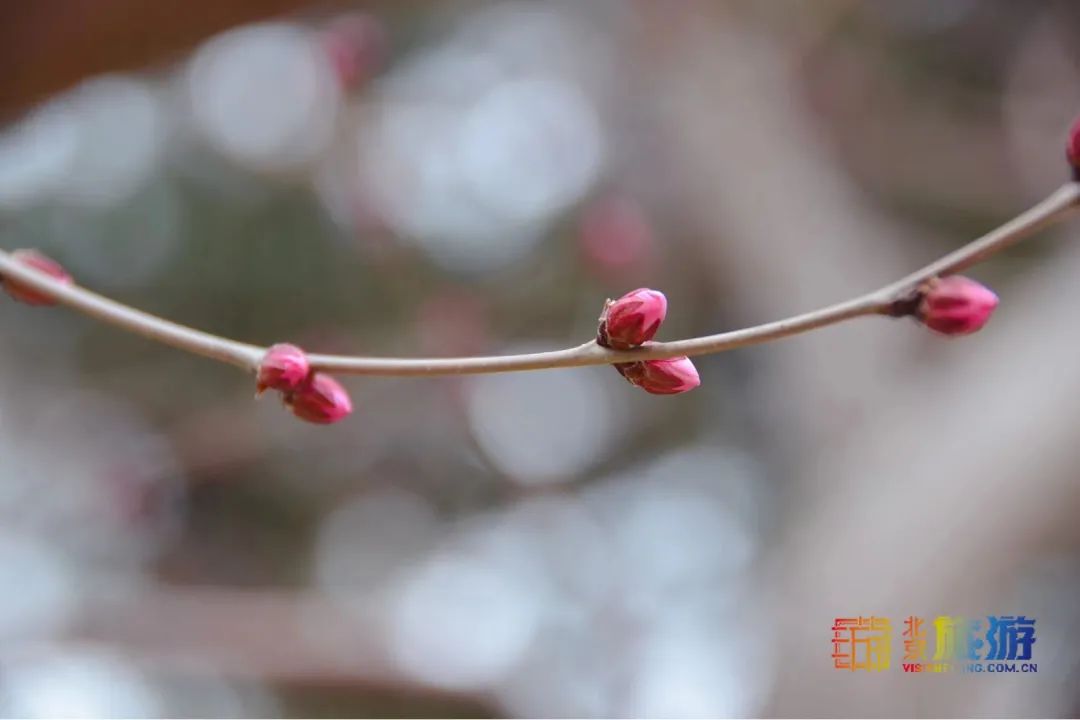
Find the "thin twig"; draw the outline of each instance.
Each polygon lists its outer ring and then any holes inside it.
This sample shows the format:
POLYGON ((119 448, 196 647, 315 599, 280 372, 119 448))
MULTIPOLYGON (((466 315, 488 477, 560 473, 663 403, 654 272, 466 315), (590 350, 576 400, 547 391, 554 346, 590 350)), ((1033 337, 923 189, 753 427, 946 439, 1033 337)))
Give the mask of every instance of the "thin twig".
MULTIPOLYGON (((602 348, 592 341, 575 347, 555 351, 514 355, 449 358, 386 358, 312 354, 309 358, 313 368, 344 374, 396 376, 422 376, 476 374, 584 366, 717 353, 785 338, 862 316, 891 314, 896 303, 909 296, 920 284, 932 278, 955 273, 972 266, 1059 221, 1080 203, 1080 183, 1069 182, 1027 211, 989 233, 896 282, 861 296, 807 313, 764 324, 713 335, 649 345, 635 350, 621 352, 602 348)), ((13 259, 9 254, 0 250, 0 276, 10 277, 33 290, 94 319, 176 348, 252 370, 256 369, 265 348, 212 335, 129 307, 76 286, 66 285, 13 259)))
POLYGON ((16 279, 20 284, 92 318, 146 338, 192 353, 248 369, 254 369, 265 352, 264 348, 224 338, 179 324, 122 304, 82 288, 56 281, 51 277, 19 262, 8 253, 0 251, 0 276, 16 279))

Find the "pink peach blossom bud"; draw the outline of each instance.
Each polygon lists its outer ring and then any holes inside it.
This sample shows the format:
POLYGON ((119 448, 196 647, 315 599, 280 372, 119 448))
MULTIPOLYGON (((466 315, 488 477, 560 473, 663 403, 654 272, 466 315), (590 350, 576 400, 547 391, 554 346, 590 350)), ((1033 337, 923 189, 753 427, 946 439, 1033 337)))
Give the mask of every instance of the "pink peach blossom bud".
POLYGON ((694 365, 687 356, 661 360, 653 360, 616 364, 616 369, 631 383, 653 394, 677 394, 689 391, 700 385, 700 378, 694 365))
POLYGON ((1072 168, 1074 179, 1080 180, 1080 117, 1074 123, 1069 132, 1066 145, 1066 157, 1072 168))
POLYGON ((667 303, 665 295, 661 292, 646 288, 640 288, 625 295, 614 301, 608 301, 601 316, 598 330, 597 343, 602 346, 620 350, 627 350, 640 346, 653 338, 666 315, 667 303))
MULTIPOLYGON (((61 265, 38 251, 30 249, 19 249, 11 253, 11 257, 24 264, 30 266, 51 276, 55 279, 66 284, 73 284, 73 278, 61 265)), ((15 300, 34 306, 45 306, 56 305, 55 301, 19 283, 12 278, 2 280, 5 291, 15 300)))
POLYGON ((966 277, 956 275, 930 280, 922 289, 922 297, 915 316, 927 327, 937 332, 948 335, 964 335, 976 332, 986 324, 998 303, 996 294, 980 283, 966 277))
POLYGON ((310 366, 306 355, 302 349, 292 344, 280 343, 270 347, 261 360, 257 375, 257 395, 268 389, 290 392, 299 389, 310 374, 310 366))
POLYGON ((345 388, 329 375, 315 372, 298 390, 285 394, 285 403, 296 417, 313 423, 324 424, 331 424, 343 419, 352 412, 352 402, 345 388))

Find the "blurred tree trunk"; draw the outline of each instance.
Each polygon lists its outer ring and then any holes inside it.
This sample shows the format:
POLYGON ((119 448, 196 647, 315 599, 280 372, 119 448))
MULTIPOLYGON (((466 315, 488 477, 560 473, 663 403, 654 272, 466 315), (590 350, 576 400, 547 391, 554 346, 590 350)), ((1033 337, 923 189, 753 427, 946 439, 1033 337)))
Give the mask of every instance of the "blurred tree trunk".
POLYGON ((4 81, 0 85, 0 121, 6 121, 33 104, 94 74, 142 68, 174 59, 202 39, 235 25, 290 12, 313 3, 308 0, 167 0, 35 0, 31 2, 0 3, 0 67, 4 68, 4 81))

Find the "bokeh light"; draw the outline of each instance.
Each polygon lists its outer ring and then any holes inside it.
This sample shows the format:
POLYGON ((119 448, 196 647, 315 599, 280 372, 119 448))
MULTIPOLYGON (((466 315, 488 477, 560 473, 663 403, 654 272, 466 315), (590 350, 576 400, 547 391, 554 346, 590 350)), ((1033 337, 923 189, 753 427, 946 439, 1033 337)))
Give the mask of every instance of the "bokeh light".
MULTIPOLYGON (((607 366, 438 378, 343 376, 356 412, 332 428, 300 424, 270 392, 255 404, 252 377, 63 310, 0 301, 0 715, 26 717, 319 716, 414 717, 1077 716, 1076 531, 1073 298, 1080 259, 1064 228, 970 269, 1003 299, 988 329, 962 342, 942 343, 911 323, 868 319, 767 346, 695 358, 703 388, 672 398, 643 394, 607 366), (1016 678, 839 673, 829 663, 832 618, 888 612, 898 632, 903 614, 1029 613, 1038 619, 1040 673, 1016 678)), ((311 351, 409 358, 490 355, 569 348, 593 339, 603 302, 640 286, 663 290, 671 303, 658 340, 718 333, 822 306, 897 278, 1011 217, 1067 179, 1061 140, 1080 107, 1077 9, 1068 3, 979 0, 844 3, 487 1, 277 3, 157 4, 99 0, 90 14, 64 3, 0 9, 0 51, 9 52, 0 131, 0 237, 3 248, 37 247, 64 265, 82 286, 162 317, 248 343, 294 342, 311 351)))

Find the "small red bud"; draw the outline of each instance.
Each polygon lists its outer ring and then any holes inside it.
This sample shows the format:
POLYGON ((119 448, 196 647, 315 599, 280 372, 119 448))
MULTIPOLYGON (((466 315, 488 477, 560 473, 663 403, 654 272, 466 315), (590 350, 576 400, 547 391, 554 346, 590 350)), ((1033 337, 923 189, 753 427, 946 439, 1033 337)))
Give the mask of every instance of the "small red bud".
POLYGON ((667 303, 665 295, 661 292, 645 288, 641 288, 607 303, 602 314, 598 331, 597 343, 602 346, 620 350, 627 350, 640 346, 653 338, 666 315, 667 303))
POLYGON ((1080 179, 1080 117, 1074 123, 1071 128, 1068 135, 1066 145, 1066 156, 1068 161, 1072 168, 1074 179, 1080 179))
POLYGON ((310 374, 310 366, 306 355, 302 349, 292 344, 280 343, 270 347, 264 355, 259 367, 257 377, 257 395, 268 389, 290 392, 299 389, 310 374))
POLYGON ((966 335, 980 330, 988 321, 998 303, 998 297, 987 287, 969 278, 956 275, 930 280, 922 289, 922 297, 916 313, 917 319, 930 329, 946 335, 966 335))
POLYGON ((295 416, 312 423, 325 424, 335 423, 352 413, 352 402, 345 388, 329 375, 316 372, 298 390, 285 394, 285 403, 295 416))
POLYGON ((677 394, 689 391, 700 385, 700 378, 694 365, 686 356, 662 360, 653 360, 616 364, 616 369, 631 383, 653 394, 677 394))
MULTIPOLYGON (((20 249, 11 253, 12 258, 22 263, 45 273, 57 280, 66 284, 73 284, 73 278, 61 265, 38 251, 30 249, 20 249)), ((56 305, 55 301, 19 283, 12 278, 2 280, 5 291, 15 300, 34 306, 47 306, 56 305)))

